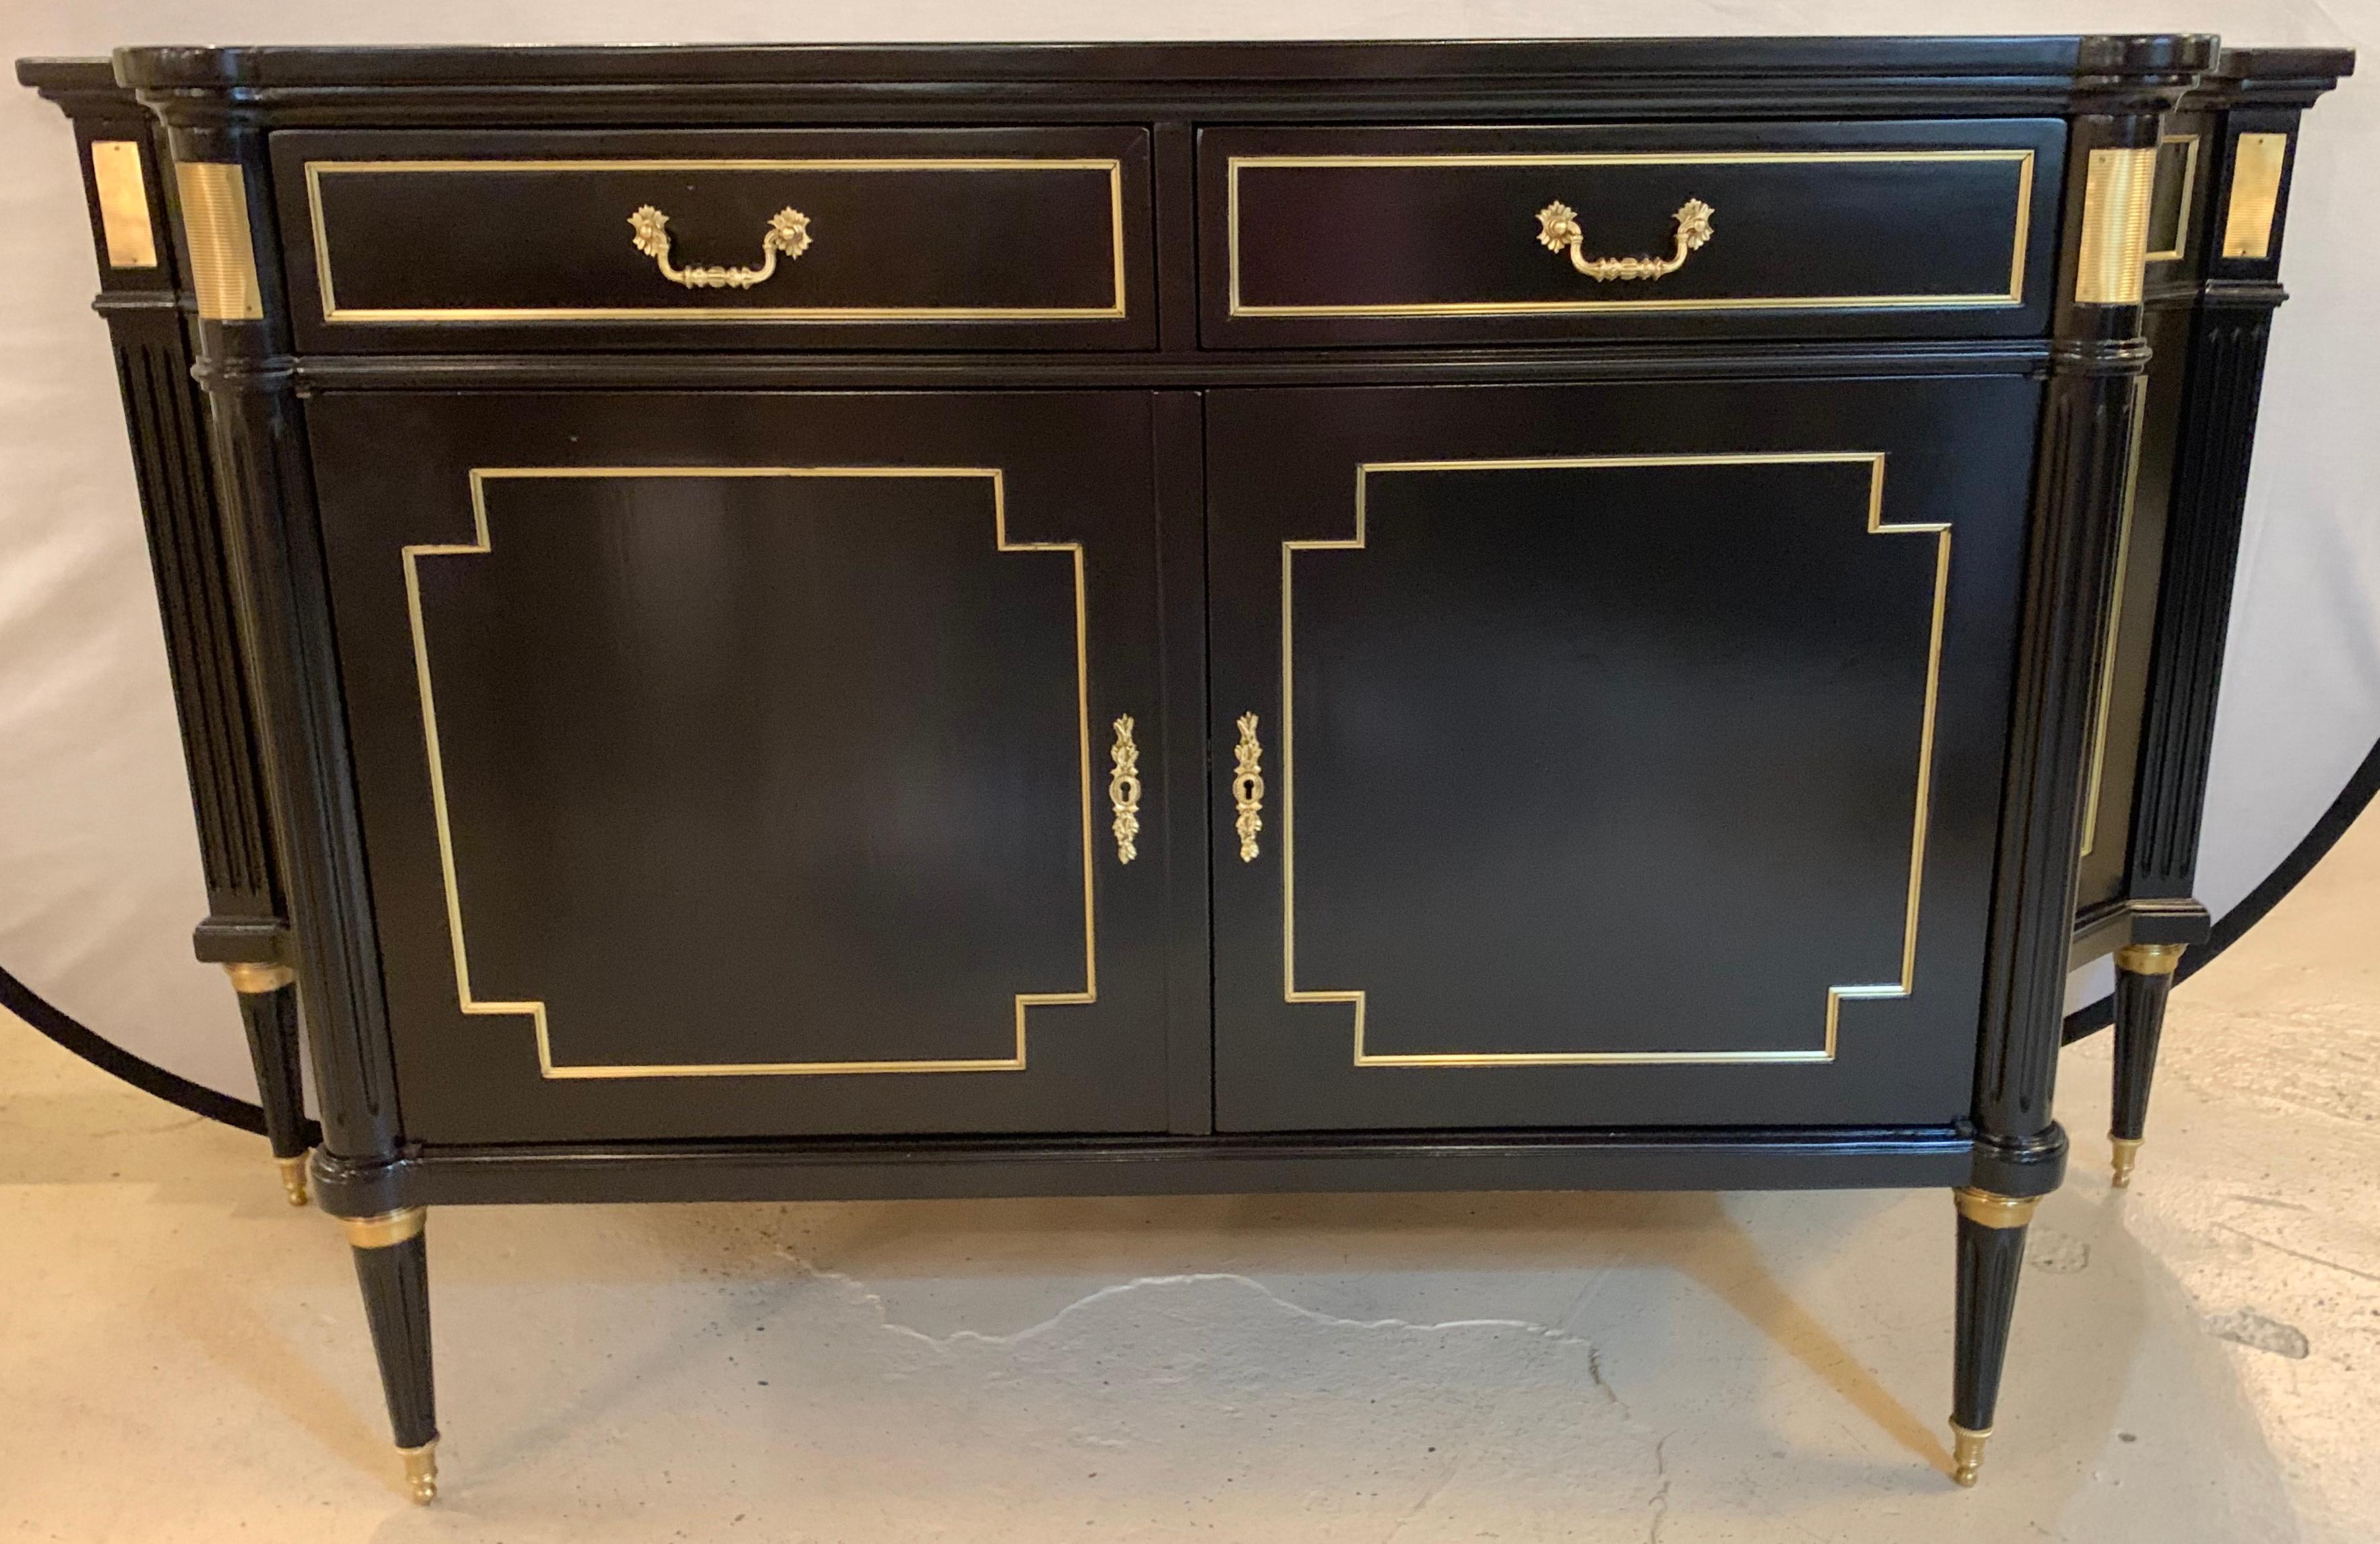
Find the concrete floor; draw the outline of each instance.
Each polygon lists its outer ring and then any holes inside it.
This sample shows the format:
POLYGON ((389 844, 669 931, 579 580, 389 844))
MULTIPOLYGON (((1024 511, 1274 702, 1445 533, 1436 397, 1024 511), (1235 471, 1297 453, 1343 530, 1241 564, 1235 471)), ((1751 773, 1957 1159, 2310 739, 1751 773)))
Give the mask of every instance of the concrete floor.
POLYGON ((325 1220, 285 1208, 259 1142, 138 1095, 12 1023, 0 1033, 0 1533, 35 1540, 385 1540, 1139 1541, 1733 1540, 2362 1541, 2380 1525, 2380 814, 2374 814, 2255 934, 2176 994, 2151 1140, 2129 1195, 2106 1184, 2107 1038, 2067 1053, 2061 1114, 2077 1139, 2073 1178, 2037 1217, 1997 1437, 1980 1489, 1960 1492, 1946 1478, 1952 1210, 1943 1194, 1376 1197, 442 1210, 431 1226, 445 1494, 426 1512, 403 1501, 345 1249, 325 1220))

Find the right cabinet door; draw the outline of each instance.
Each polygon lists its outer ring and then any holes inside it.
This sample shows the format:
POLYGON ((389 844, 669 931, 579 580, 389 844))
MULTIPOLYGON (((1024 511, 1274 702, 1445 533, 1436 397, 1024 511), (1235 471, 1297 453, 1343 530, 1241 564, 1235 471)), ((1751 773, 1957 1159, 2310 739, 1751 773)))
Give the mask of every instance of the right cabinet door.
POLYGON ((1229 1130, 1696 1125, 1946 1125, 1964 1113, 1971 1094, 2038 388, 2019 375, 1843 381, 1217 392, 1208 400, 1218 1126, 1229 1130))

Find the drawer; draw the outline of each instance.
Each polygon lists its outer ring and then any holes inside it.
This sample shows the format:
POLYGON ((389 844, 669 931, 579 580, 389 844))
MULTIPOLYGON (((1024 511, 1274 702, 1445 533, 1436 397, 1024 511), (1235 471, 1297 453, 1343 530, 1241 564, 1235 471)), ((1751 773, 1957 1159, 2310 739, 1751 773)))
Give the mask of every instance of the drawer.
POLYGON ((637 346, 776 347, 1146 347, 1154 340, 1147 132, 1109 128, 589 133, 284 132, 273 140, 282 231, 300 346, 322 350, 637 346))
POLYGON ((2055 258, 2063 123, 2030 119, 1962 122, 1660 127, 1641 128, 1213 129, 1201 136, 1202 335, 1209 345, 1238 346, 1713 335, 2021 335, 2044 331, 2055 258))

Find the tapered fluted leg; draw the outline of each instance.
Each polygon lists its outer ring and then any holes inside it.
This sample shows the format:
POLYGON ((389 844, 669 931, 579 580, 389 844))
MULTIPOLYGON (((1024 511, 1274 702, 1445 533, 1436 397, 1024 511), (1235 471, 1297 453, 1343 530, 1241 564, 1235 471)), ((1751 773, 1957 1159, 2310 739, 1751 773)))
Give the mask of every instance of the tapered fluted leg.
POLYGON ((1954 1403, 1951 1423, 1954 1441, 1954 1478, 1962 1486, 1975 1485, 1985 1442, 1991 1433, 2024 1249, 2026 1227, 2039 1198, 2002 1197, 1969 1187, 1954 1191, 1958 1212, 1954 1403))
POLYGON ((2177 944, 2134 944, 2119 949, 2115 956, 2117 974, 2114 998, 2115 1072, 2110 1138, 2113 1150, 2113 1184, 2120 1188, 2130 1185, 2143 1133, 2147 1107, 2169 991, 2184 947, 2177 944))
POLYGON ((403 1459, 412 1501, 426 1505, 436 1494, 435 1446, 437 1442, 423 1209, 412 1208, 369 1218, 342 1220, 353 1252, 395 1442, 403 1459))
POLYGON ((282 966, 235 964, 225 967, 239 999, 270 1148, 281 1174, 286 1198, 293 1207, 308 1204, 306 1171, 307 1149, 296 999, 292 971, 282 966))

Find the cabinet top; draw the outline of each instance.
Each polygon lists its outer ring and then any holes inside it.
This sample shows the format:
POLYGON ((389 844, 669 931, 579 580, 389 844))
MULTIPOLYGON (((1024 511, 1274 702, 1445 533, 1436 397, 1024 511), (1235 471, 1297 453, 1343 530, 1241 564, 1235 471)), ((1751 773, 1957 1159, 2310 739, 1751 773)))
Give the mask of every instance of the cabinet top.
POLYGON ((225 93, 259 104, 275 102, 331 109, 405 93, 417 99, 499 101, 523 91, 621 103, 662 87, 700 99, 765 91, 779 102, 837 94, 1024 104, 1056 97, 1212 111, 1293 95, 1308 100, 1529 98, 1538 110, 1618 108, 1660 117, 1728 106, 1741 114, 1810 109, 2027 111, 2082 102, 2180 93, 2216 63, 2217 41, 2202 33, 2128 36, 1915 37, 846 45, 430 47, 126 47, 115 58, 123 84, 157 93, 225 93))

